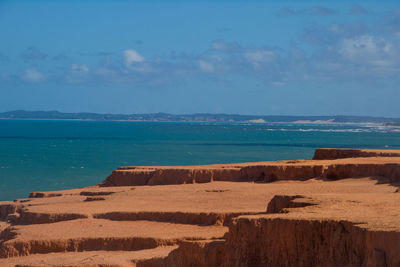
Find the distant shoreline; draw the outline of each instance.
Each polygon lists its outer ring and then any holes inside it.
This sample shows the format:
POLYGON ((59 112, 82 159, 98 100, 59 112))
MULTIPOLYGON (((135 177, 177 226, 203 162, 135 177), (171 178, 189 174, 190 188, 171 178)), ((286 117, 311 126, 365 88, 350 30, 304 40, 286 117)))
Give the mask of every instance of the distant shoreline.
POLYGON ((64 113, 56 111, 34 111, 17 110, 0 113, 0 119, 24 120, 58 120, 81 121, 104 121, 127 122, 168 122, 177 123, 181 122, 190 123, 250 123, 255 124, 278 123, 309 124, 375 124, 382 124, 386 126, 391 126, 395 127, 400 126, 400 118, 373 117, 371 116, 346 116, 342 115, 328 116, 310 116, 288 115, 251 115, 229 114, 212 114, 204 113, 179 115, 163 113, 139 114, 108 114, 86 113, 64 113))
POLYGON ((365 125, 363 126, 369 125, 373 126, 380 125, 390 128, 396 129, 400 129, 400 126, 388 126, 384 124, 386 123, 380 122, 323 122, 317 121, 319 122, 309 121, 301 121, 263 122, 241 121, 235 121, 231 122, 227 121, 159 121, 153 120, 155 121, 147 120, 107 120, 85 119, 58 119, 36 118, 0 118, 0 121, 8 120, 19 121, 65 121, 88 122, 125 122, 130 123, 128 122, 137 123, 199 123, 222 124, 255 124, 253 125, 261 124, 259 125, 266 124, 285 124, 308 125, 365 125))

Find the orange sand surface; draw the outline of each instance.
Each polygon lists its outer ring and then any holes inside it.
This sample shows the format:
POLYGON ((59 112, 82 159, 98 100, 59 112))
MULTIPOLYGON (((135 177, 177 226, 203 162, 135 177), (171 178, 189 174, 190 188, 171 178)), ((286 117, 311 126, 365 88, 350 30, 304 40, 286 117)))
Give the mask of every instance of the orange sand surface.
POLYGON ((0 202, 0 266, 266 266, 399 266, 400 256, 397 252, 400 245, 400 157, 396 156, 400 151, 342 151, 332 149, 320 152, 319 157, 345 157, 342 158, 250 163, 219 165, 172 167, 119 167, 102 184, 86 188, 49 192, 32 192, 29 198, 8 202, 0 202), (127 184, 123 186, 112 186, 120 183, 127 184))

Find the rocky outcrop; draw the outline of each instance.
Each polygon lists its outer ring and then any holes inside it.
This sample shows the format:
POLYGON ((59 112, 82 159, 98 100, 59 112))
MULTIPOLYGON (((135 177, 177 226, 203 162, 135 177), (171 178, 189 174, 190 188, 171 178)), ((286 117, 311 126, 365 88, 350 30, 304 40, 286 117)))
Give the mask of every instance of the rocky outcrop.
POLYGON ((324 178, 336 180, 336 179, 364 177, 377 177, 386 178, 392 181, 400 181, 400 162, 397 160, 390 161, 390 160, 383 161, 372 158, 362 158, 362 160, 354 160, 350 162, 339 160, 322 161, 316 160, 291 161, 275 162, 252 163, 239 165, 221 165, 217 167, 214 165, 209 168, 207 166, 177 167, 130 167, 119 168, 113 172, 105 181, 100 184, 101 187, 112 186, 129 186, 152 185, 203 183, 215 181, 252 182, 272 182, 280 180, 305 180, 313 178, 324 178))
POLYGON ((285 195, 275 195, 268 204, 267 208, 266 213, 287 213, 289 208, 293 208, 304 207, 308 206, 315 205, 311 200, 306 200, 305 197, 298 195, 291 196, 285 195))
POLYGON ((224 266, 342 266, 400 266, 400 255, 395 248, 400 245, 400 233, 388 231, 369 231, 350 222, 329 220, 306 220, 280 217, 266 217, 260 218, 241 217, 234 219, 230 228, 225 251, 226 256, 224 266))
POLYGON ((225 180, 234 181, 242 181, 241 169, 232 167, 222 168, 214 168, 210 166, 209 168, 201 168, 193 167, 195 168, 185 167, 166 167, 162 168, 152 167, 147 168, 133 167, 120 167, 111 174, 105 181, 100 184, 100 186, 125 186, 156 185, 178 184, 195 183, 205 183, 213 181, 221 181, 225 180))
POLYGON ((29 196, 29 198, 40 198, 57 197, 62 196, 62 194, 58 193, 41 192, 31 192, 29 196))
POLYGON ((15 213, 17 209, 17 205, 12 202, 1 202, 0 205, 0 221, 2 221, 6 220, 9 215, 15 213))
POLYGON ((387 164, 334 164, 326 166, 323 172, 320 177, 329 179, 334 180, 353 177, 353 178, 362 177, 380 177, 388 179, 393 182, 400 182, 400 164, 395 163, 391 164, 389 163, 387 164))
POLYGON ((371 157, 400 157, 400 151, 396 150, 377 150, 355 149, 347 149, 327 148, 320 148, 316 149, 313 157, 314 160, 328 160, 346 158, 371 157))

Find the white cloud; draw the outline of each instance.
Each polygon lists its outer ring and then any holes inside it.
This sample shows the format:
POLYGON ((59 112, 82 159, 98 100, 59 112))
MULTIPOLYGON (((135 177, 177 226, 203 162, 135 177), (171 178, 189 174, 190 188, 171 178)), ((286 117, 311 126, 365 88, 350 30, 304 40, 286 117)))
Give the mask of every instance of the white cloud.
POLYGON ((211 44, 210 48, 211 50, 222 51, 236 51, 236 52, 240 50, 241 48, 239 44, 235 43, 230 43, 220 40, 219 41, 215 41, 211 44))
POLYGON ((227 46, 225 42, 213 42, 211 45, 211 49, 216 50, 226 50, 227 46))
POLYGON ((198 62, 200 70, 204 72, 213 72, 214 70, 214 66, 210 63, 203 60, 199 60, 198 62))
POLYGON ((129 67, 132 63, 137 63, 144 62, 145 60, 145 58, 136 51, 132 49, 128 49, 123 51, 123 58, 125 66, 129 67))
POLYGON ((31 82, 38 82, 44 80, 44 75, 38 71, 34 68, 30 68, 32 69, 27 69, 22 77, 25 80, 31 82))
POLYGON ((71 64, 70 68, 70 72, 66 75, 66 78, 67 82, 72 83, 76 83, 81 82, 87 79, 89 72, 89 67, 85 64, 71 64))
POLYGON ((370 35, 364 35, 362 36, 343 40, 340 47, 340 53, 347 59, 355 63, 361 63, 374 65, 379 66, 388 66, 394 64, 393 57, 395 52, 392 44, 388 41, 382 38, 375 37, 370 35))
POLYGON ((244 57, 249 61, 256 64, 261 63, 265 63, 272 62, 276 57, 274 52, 267 50, 259 50, 255 51, 249 51, 244 54, 244 57))
POLYGON ((85 64, 72 64, 71 67, 71 71, 77 73, 87 73, 89 70, 88 66, 85 64))

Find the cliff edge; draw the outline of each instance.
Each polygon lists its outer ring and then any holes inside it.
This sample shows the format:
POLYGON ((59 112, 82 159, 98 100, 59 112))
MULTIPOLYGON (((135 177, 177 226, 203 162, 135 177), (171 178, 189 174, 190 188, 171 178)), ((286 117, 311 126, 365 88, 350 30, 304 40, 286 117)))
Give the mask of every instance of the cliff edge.
POLYGON ((384 177, 393 181, 397 181, 400 176, 400 151, 392 150, 368 150, 346 149, 316 149, 313 159, 247 163, 194 166, 129 166, 119 167, 110 174, 99 186, 103 187, 112 186, 132 186, 177 184, 206 183, 216 181, 249 182, 273 182, 283 180, 305 180, 313 178, 341 179, 346 178, 366 177, 369 176, 384 177))
POLYGON ((224 266, 400 266, 400 255, 397 251, 400 243, 400 151, 319 149, 315 153, 314 159, 200 166, 119 167, 99 185, 85 188, 50 192, 32 192, 28 198, 7 202, 0 202, 0 266, 224 266))

